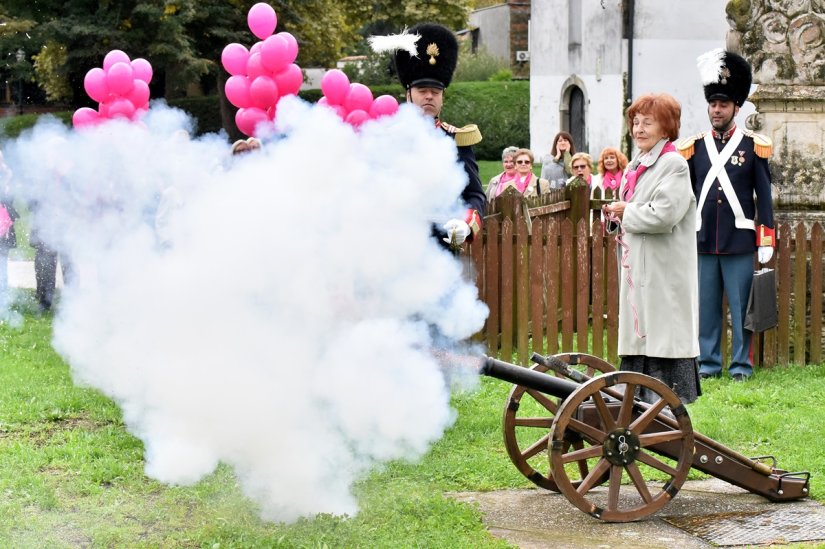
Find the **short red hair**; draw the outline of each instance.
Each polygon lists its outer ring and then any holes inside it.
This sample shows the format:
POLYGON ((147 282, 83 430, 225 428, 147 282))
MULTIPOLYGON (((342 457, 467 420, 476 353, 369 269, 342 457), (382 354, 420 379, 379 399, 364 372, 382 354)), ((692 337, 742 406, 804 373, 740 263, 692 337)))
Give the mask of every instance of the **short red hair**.
POLYGON ((627 120, 629 129, 633 127, 633 119, 639 114, 653 116, 661 126, 667 138, 672 141, 678 138, 680 126, 681 106, 677 100, 669 94, 663 93, 649 93, 639 97, 632 103, 627 112, 627 120))

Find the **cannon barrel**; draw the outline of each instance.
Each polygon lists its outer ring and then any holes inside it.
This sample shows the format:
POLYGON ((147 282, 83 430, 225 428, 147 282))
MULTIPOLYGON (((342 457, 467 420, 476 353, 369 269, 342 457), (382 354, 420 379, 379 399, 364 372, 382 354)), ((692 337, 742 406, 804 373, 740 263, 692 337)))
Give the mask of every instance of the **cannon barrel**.
POLYGON ((580 385, 566 380, 534 371, 528 368, 515 365, 487 356, 480 370, 481 374, 539 391, 546 394, 560 398, 565 399, 578 389, 580 385))

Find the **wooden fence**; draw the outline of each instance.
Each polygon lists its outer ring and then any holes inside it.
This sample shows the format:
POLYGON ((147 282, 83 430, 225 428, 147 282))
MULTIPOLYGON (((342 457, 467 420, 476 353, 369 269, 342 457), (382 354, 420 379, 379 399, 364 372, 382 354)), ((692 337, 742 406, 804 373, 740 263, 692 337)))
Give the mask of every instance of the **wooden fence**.
MULTIPOLYGON (((618 315, 618 265, 615 239, 603 233, 598 211, 603 201, 590 199, 586 188, 552 192, 547 196, 526 200, 516 193, 510 193, 496 200, 484 222, 482 237, 475 240, 467 249, 474 265, 479 295, 491 310, 486 325, 476 338, 486 343, 488 354, 510 361, 514 353, 519 364, 528 364, 530 353, 587 352, 617 365, 618 315), (595 219, 589 223, 591 210, 595 219)), ((816 222, 808 229, 803 223, 777 225, 777 250, 768 266, 777 269, 779 327, 754 336, 753 355, 755 365, 821 364, 823 345, 823 228, 816 222)), ((730 333, 727 329, 722 342, 723 355, 729 361, 730 333)), ((728 319, 725 304, 719 314, 728 319)))

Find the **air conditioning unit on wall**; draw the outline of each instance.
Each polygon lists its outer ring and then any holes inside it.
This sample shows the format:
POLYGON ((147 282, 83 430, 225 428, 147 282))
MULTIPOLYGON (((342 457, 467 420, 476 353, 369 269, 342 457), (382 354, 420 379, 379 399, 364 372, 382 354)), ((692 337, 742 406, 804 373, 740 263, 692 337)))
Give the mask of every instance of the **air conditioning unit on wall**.
POLYGON ((517 51, 516 54, 516 61, 519 62, 525 62, 529 61, 529 51, 517 51))

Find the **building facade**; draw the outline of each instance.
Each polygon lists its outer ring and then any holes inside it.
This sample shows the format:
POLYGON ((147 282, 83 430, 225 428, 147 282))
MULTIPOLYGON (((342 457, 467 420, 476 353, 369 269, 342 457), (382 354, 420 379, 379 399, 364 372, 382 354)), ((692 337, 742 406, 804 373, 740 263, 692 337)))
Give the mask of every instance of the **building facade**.
MULTIPOLYGON (((725 14, 726 0, 532 0, 529 39, 531 104, 530 123, 531 148, 539 155, 549 151, 554 135, 562 129, 573 134, 577 150, 589 151, 595 158, 605 146, 618 146, 628 150, 630 143, 623 117, 624 109, 639 95, 649 92, 668 92, 682 104, 682 137, 708 129, 707 108, 695 59, 708 50, 725 46, 729 26, 725 14)), ((736 121, 743 126, 746 115, 753 113, 753 106, 747 103, 736 121)))

